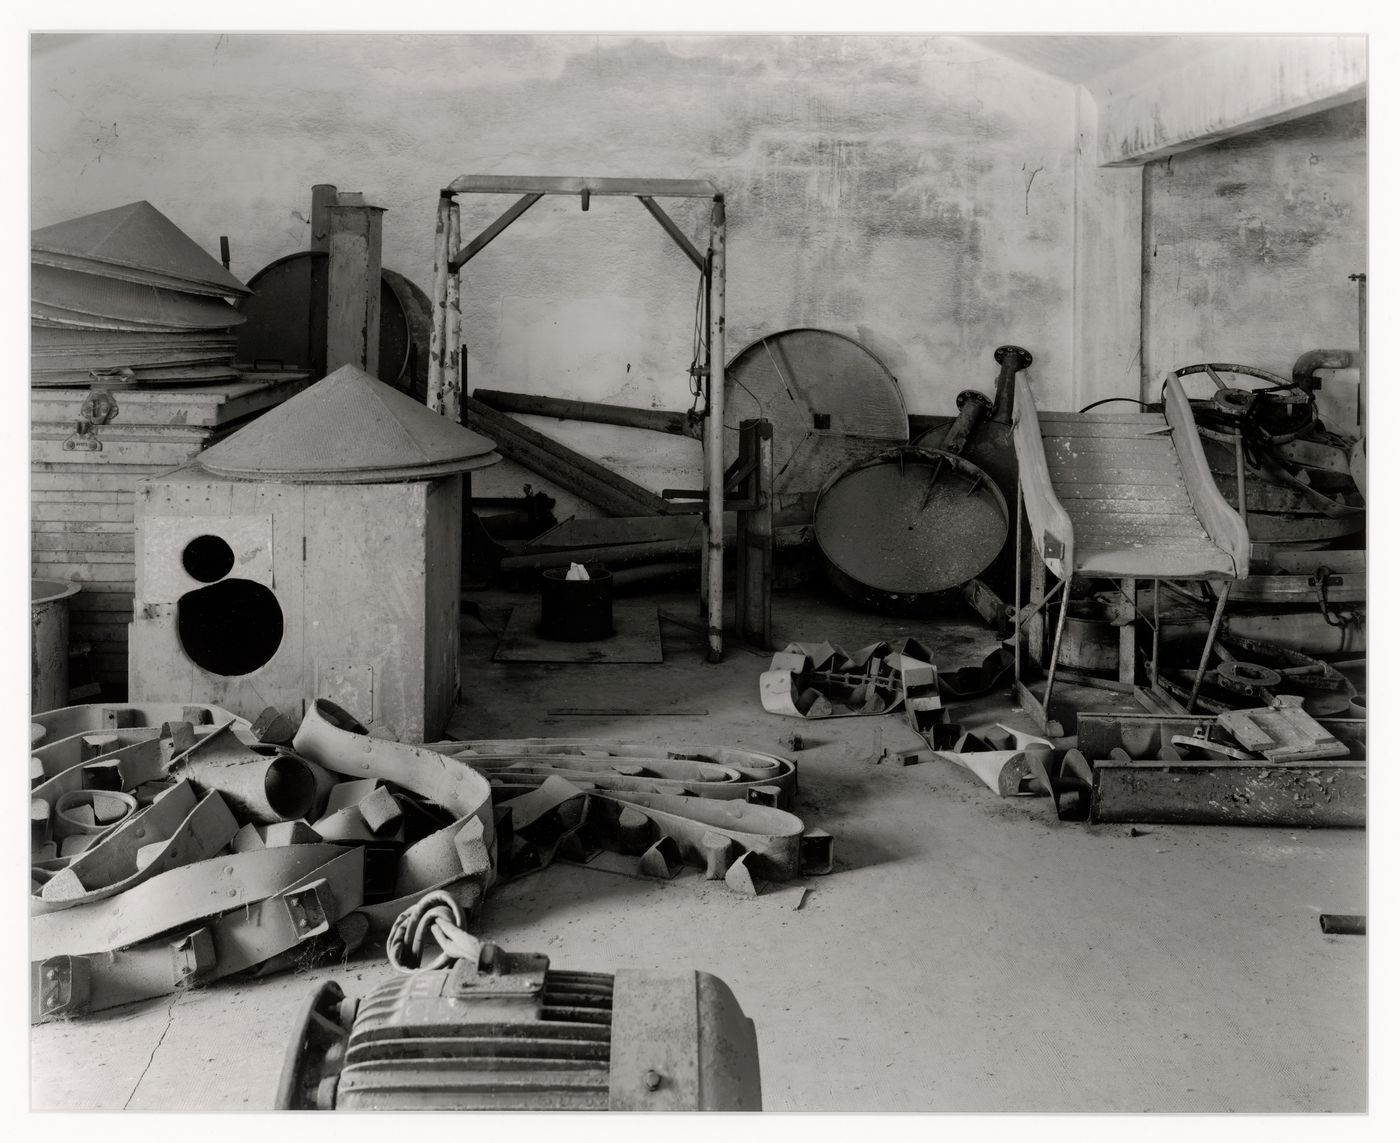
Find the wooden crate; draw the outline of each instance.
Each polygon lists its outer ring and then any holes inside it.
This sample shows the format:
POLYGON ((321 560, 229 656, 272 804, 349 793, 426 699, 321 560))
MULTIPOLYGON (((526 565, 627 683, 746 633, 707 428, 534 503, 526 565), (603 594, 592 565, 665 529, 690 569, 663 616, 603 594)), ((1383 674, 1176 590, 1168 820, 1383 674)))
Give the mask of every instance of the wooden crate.
POLYGON ((36 578, 77 581, 83 588, 71 601, 71 642, 89 645, 95 677, 102 685, 104 699, 124 699, 128 683, 128 625, 132 618, 135 555, 133 493, 139 480, 178 466, 258 414, 296 394, 311 382, 304 373, 246 373, 237 383, 112 392, 119 410, 110 423, 93 428, 102 450, 66 449, 64 443, 74 437, 87 388, 31 389, 31 573, 36 578))
POLYGON ((428 741, 443 733, 458 693, 459 607, 463 478, 458 474, 429 480, 364 484, 291 484, 225 479, 190 465, 143 482, 136 493, 135 614, 131 628, 131 691, 134 701, 208 701, 251 719, 271 704, 297 721, 314 698, 325 697, 403 741, 428 741), (212 569, 192 564, 194 545, 211 542, 228 561, 212 569), (219 638, 196 646, 187 636, 207 622, 219 638), (237 644, 238 667, 221 652, 237 644))

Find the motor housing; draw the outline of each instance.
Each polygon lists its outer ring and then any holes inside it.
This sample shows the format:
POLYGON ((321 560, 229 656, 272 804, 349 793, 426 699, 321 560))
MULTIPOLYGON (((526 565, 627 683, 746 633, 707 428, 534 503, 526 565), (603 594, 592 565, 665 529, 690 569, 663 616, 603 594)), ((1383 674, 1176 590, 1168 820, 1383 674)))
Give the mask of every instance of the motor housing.
POLYGON ((405 974, 379 987, 362 1001, 347 998, 335 982, 324 983, 303 1007, 288 1053, 276 1101, 277 1110, 761 1111, 760 1073, 755 1028, 723 980, 699 971, 621 970, 614 974, 551 970, 546 955, 508 953, 488 943, 475 963, 462 959, 449 968, 405 974))

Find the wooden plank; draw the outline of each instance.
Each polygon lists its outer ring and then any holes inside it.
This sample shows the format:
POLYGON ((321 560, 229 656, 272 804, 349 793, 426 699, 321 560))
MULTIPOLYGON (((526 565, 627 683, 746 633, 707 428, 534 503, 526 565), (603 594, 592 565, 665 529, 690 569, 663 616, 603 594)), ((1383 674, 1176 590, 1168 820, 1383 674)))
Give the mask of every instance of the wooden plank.
POLYGON ((308 373, 280 373, 249 384, 245 389, 232 393, 216 407, 215 425, 222 426, 238 421, 277 405, 294 396, 314 383, 314 378, 308 373))
POLYGON ((666 513, 667 505, 658 495, 583 455, 489 407, 471 397, 463 400, 470 427, 490 437, 502 454, 549 478, 561 481, 563 485, 613 515, 628 516, 666 513))
POLYGON ((99 553, 108 554, 135 551, 134 533, 128 530, 122 533, 38 532, 31 533, 31 551, 99 553))
POLYGON ((1052 435, 1044 438, 1048 456, 1067 456, 1156 457, 1169 456, 1175 458, 1176 451, 1170 439, 1161 437, 1139 438, 1086 437, 1065 437, 1052 435))
POLYGON ((99 535, 114 534, 134 535, 133 523, 121 521, 96 521, 85 519, 46 520, 31 511, 31 534, 99 535))
POLYGON ((147 477, 170 471, 173 466, 162 464, 94 464, 58 461, 36 462, 31 466, 31 487, 38 490, 81 491, 85 490, 126 492, 130 494, 141 480, 147 477))
MULTIPOLYGON (((134 565, 134 553, 100 553, 102 560, 70 561, 34 559, 38 578, 69 580, 82 584, 100 583, 114 587, 118 585, 131 585, 134 589, 134 580, 131 569, 134 565)), ((58 557, 68 553, 53 553, 58 557)))
POLYGON ((709 180, 602 178, 580 177, 476 175, 463 175, 453 180, 446 189, 449 193, 536 194, 564 194, 577 195, 586 189, 593 195, 607 195, 714 198, 720 196, 717 188, 709 180))
MULTIPOLYGON (((106 439, 99 428, 98 437, 103 446, 100 452, 84 452, 85 458, 103 458, 86 462, 113 466, 142 465, 156 466, 153 471, 181 464, 196 455, 201 449, 194 442, 174 441, 149 442, 106 439)), ((36 462, 60 463, 73 452, 65 452, 63 440, 55 439, 33 439, 31 446, 31 459, 36 462)))
POLYGON ((1196 521, 1196 514, 1191 511, 1190 501, 1175 503, 1169 500, 1148 500, 1108 499, 1098 496, 1072 496, 1061 492, 1060 500, 1072 521, 1095 515, 1151 515, 1155 517, 1185 517, 1196 521))
POLYGON ((70 599, 70 610, 75 612, 131 612, 133 605, 133 594, 129 591, 104 590, 100 585, 84 585, 82 590, 70 599))
MULTIPOLYGON (((178 425, 124 425, 113 423, 99 426, 94 431, 99 440, 103 441, 105 453, 107 444, 112 441, 161 443, 178 442, 201 446, 210 436, 208 429, 178 425)), ((35 424, 31 426, 31 439, 65 441, 74 435, 74 424, 69 422, 64 424, 35 424)))
POLYGON ((54 530, 63 525, 79 525, 103 523, 124 527, 129 530, 133 527, 134 506, 129 502, 125 504, 69 499, 61 501, 32 501, 30 508, 31 527, 39 531, 39 525, 54 526, 46 530, 54 530))
POLYGON ((690 437, 698 440, 701 436, 701 422, 684 413, 652 409, 644 409, 600 403, 484 389, 476 389, 472 397, 500 412, 520 414, 546 416, 577 421, 610 424, 690 437))
POLYGON ((46 504, 56 508, 60 506, 90 504, 105 504, 116 507, 130 507, 133 499, 133 489, 89 489, 78 492, 68 489, 46 489, 30 487, 31 504, 46 504))
POLYGON ((1081 424, 1086 422, 1128 425, 1153 424, 1161 426, 1165 424, 1163 414, 1154 412, 1122 413, 1102 413, 1097 411, 1090 413, 1076 413, 1049 411, 1040 411, 1038 415, 1042 425, 1057 427, 1063 424, 1081 424))
POLYGON ((1120 537, 1134 540, 1164 537, 1207 538, 1205 531, 1194 517, 1100 513, 1078 515, 1071 507, 1068 511, 1075 528, 1076 537, 1085 540, 1101 537, 1120 537))
POLYGON ((1118 464, 1106 463, 1099 457, 1092 462, 1069 463, 1053 462, 1048 465, 1049 473, 1058 486, 1073 484, 1097 484, 1115 488, 1121 486, 1159 487, 1180 487, 1180 477, 1176 464, 1151 462, 1145 465, 1130 463, 1118 464))
POLYGON ((1134 484, 1128 483, 1114 484, 1065 480, 1056 485, 1063 503, 1071 499, 1084 500, 1106 500, 1157 501, 1183 504, 1189 508, 1190 500, 1184 488, 1177 482, 1163 480, 1158 483, 1134 484))
POLYGON ((1048 422, 1042 421, 1042 430, 1048 437, 1078 441, 1084 439, 1111 440, 1166 440, 1170 438, 1166 423, 1160 416, 1152 420, 1132 423, 1104 422, 1095 420, 1048 422))

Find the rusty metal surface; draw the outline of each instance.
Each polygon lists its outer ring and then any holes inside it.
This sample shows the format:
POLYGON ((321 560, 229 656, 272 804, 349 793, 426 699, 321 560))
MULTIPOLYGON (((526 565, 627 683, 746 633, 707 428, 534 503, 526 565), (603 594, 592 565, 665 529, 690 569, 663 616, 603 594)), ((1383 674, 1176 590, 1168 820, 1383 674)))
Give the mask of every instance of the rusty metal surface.
POLYGON ((1094 761, 1090 820, 1101 822, 1154 822, 1188 824, 1223 824, 1326 828, 1364 828, 1366 819, 1367 769, 1364 762, 1339 760, 1328 762, 1267 763, 1220 762, 1094 761))
POLYGON ((411 397, 375 379, 356 366, 346 365, 199 455, 196 462, 213 474, 241 479, 315 483, 374 482, 397 479, 414 480, 482 467, 498 461, 491 441, 432 412, 411 397))
MULTIPOLYGON (((290 368, 312 368, 316 357, 309 339, 316 335, 324 342, 324 327, 314 336, 308 327, 313 307, 312 290, 326 288, 324 265, 330 255, 315 250, 298 252, 279 259, 262 268, 248 281, 253 295, 239 302, 239 311, 246 320, 237 333, 238 360, 245 362, 268 360, 284 363, 290 368), (313 273, 313 262, 322 262, 321 274, 313 273)), ((397 388, 408 388, 410 356, 415 344, 406 309, 388 273, 381 270, 378 379, 397 388)), ((427 347, 425 342, 418 351, 426 359, 427 347)))
POLYGON ((881 453, 836 476, 820 494, 814 517, 816 539, 835 585, 863 603, 893 608, 918 607, 922 597, 953 588, 977 576, 997 558, 1009 533, 1010 513, 997 485, 975 465, 952 454, 909 446, 881 453))

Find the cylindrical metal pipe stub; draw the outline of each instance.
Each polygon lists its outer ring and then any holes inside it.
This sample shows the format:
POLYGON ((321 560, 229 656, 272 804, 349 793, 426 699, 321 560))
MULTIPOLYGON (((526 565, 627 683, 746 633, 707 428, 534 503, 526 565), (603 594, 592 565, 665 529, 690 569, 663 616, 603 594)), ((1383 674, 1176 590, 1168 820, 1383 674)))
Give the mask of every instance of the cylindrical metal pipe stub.
POLYGON ((1366 915, 1320 914, 1319 919, 1321 929, 1324 934, 1335 935, 1366 935, 1366 915))
POLYGON ((612 585, 612 574, 600 566, 589 566, 587 580, 566 580, 567 568, 553 568, 542 573, 540 635, 548 639, 577 642, 605 639, 614 635, 612 585))
POLYGON ((228 803, 240 819, 258 824, 272 824, 304 818, 310 813, 316 800, 317 786, 315 775, 303 760, 293 755, 279 752, 266 758, 254 753, 242 760, 200 760, 196 755, 180 771, 204 791, 217 791, 228 803))

